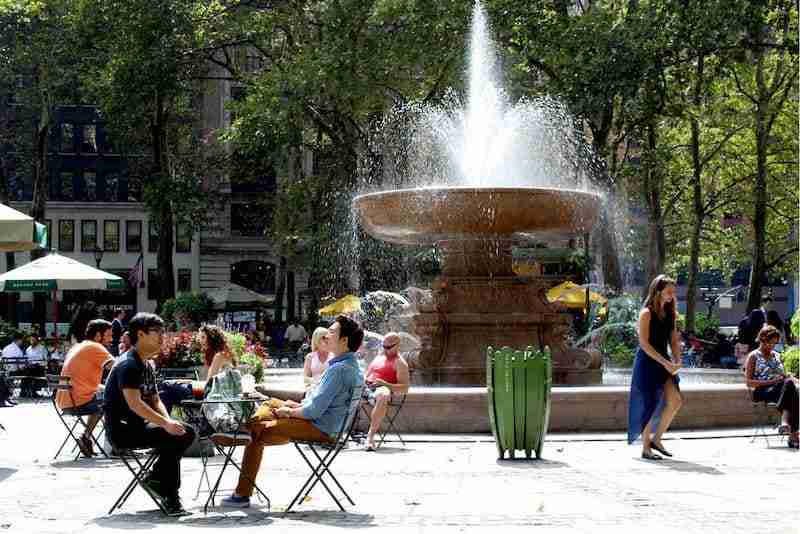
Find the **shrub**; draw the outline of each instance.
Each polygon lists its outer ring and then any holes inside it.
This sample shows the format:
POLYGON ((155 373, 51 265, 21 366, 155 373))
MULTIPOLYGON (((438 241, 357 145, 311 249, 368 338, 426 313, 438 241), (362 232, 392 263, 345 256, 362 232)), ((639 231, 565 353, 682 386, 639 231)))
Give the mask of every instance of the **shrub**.
POLYGON ((156 360, 156 365, 160 368, 188 368, 196 366, 203 365, 203 360, 201 348, 193 333, 187 331, 183 331, 179 333, 169 333, 165 334, 163 339, 160 353, 156 360))
POLYGON ((176 298, 167 300, 162 307, 162 316, 168 323, 177 328, 184 326, 192 327, 196 327, 205 322, 211 320, 216 313, 213 308, 213 303, 209 297, 202 293, 192 292, 194 293, 181 293, 176 298))
POLYGON ((800 376, 800 347, 796 346, 788 349, 782 354, 782 361, 786 372, 796 377, 800 376))

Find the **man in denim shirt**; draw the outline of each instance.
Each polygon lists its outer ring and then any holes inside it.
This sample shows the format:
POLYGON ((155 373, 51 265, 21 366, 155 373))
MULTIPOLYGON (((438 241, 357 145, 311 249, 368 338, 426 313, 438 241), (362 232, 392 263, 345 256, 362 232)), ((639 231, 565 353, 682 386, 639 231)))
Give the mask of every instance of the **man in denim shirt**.
MULTIPOLYGON (((272 410, 269 416, 248 425, 252 440, 245 449, 239 481, 234 494, 222 500, 223 506, 247 508, 249 504, 265 446, 286 444, 293 440, 326 441, 333 442, 347 416, 354 388, 362 386, 364 378, 354 354, 363 341, 364 333, 358 323, 345 316, 338 316, 330 328, 329 333, 335 357, 329 360, 329 365, 317 387, 303 400, 302 404, 291 401, 271 401, 272 410)), ((263 411, 263 406, 256 415, 263 411)))

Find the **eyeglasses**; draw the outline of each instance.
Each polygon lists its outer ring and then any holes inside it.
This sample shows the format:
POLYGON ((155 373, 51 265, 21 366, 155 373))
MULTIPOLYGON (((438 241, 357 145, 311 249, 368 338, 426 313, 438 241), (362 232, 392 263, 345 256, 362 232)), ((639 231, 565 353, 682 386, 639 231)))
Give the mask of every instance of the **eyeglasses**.
POLYGON ((399 344, 400 343, 394 343, 396 344, 388 345, 383 345, 383 349, 388 350, 392 349, 393 348, 399 344))

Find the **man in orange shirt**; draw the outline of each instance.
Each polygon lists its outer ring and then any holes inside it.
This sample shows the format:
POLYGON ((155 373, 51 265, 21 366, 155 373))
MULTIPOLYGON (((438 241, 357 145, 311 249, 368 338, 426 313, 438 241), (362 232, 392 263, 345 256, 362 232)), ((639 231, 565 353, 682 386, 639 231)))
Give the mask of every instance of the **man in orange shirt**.
POLYGON ((84 340, 72 347, 66 357, 61 375, 70 377, 71 390, 58 390, 56 401, 60 409, 76 415, 88 416, 86 429, 79 439, 79 446, 82 454, 87 457, 93 456, 92 433, 102 414, 102 406, 103 398, 101 382, 104 368, 110 368, 114 361, 107 348, 112 343, 112 324, 106 321, 97 319, 88 323, 84 340))

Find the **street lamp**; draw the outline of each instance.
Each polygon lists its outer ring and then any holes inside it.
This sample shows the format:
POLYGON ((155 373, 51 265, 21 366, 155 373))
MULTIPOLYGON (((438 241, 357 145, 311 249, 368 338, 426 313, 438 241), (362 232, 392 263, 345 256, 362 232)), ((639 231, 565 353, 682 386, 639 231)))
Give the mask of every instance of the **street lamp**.
POLYGON ((104 250, 97 246, 94 249, 94 257, 96 264, 97 269, 100 269, 101 262, 104 254, 104 250))

